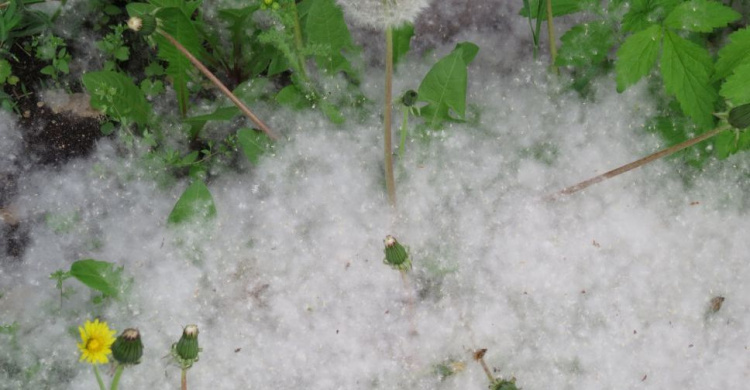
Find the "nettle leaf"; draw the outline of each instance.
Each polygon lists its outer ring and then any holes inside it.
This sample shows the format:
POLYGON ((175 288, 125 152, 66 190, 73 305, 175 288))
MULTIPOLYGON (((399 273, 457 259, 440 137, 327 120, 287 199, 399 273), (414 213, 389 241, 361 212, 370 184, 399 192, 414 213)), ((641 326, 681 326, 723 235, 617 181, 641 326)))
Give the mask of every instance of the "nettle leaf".
MULTIPOLYGON (((188 90, 187 85, 189 78, 189 72, 192 68, 190 61, 173 45, 164 37, 160 34, 153 34, 158 46, 158 57, 168 62, 166 73, 170 78, 176 91, 180 110, 183 115, 187 112, 188 98, 188 90)), ((188 50, 191 54, 200 59, 203 53, 202 42, 193 25, 180 9, 172 7, 159 10, 156 15, 162 22, 162 28, 188 50)))
POLYGON ((465 115, 465 107, 468 71, 467 67, 479 50, 478 46, 468 42, 458 44, 452 52, 438 61, 428 72, 418 88, 419 101, 429 103, 420 109, 422 118, 432 126, 437 126, 446 121, 457 120, 450 113, 451 108, 458 115, 459 119, 463 119, 465 115))
POLYGON ((108 262, 91 259, 85 259, 76 261, 72 264, 69 273, 89 288, 99 291, 108 296, 115 298, 119 296, 122 283, 122 267, 117 267, 113 264, 108 262))
POLYGON ((603 22, 595 22, 591 23, 583 23, 575 26, 565 33, 561 38, 561 44, 556 61, 556 65, 561 66, 581 66, 599 63, 605 59, 614 42, 612 30, 610 26, 603 22))
POLYGON ((620 47, 617 52, 617 58, 615 66, 617 86, 617 91, 622 92, 629 86, 634 84, 650 72, 656 61, 662 36, 662 29, 659 25, 654 25, 649 28, 628 37, 620 47))
POLYGON ((643 30, 654 24, 660 23, 669 12, 676 6, 680 4, 681 0, 631 0, 629 10, 623 17, 622 27, 624 31, 634 32, 643 30))
POLYGON ((718 2, 705 0, 690 0, 679 5, 672 10, 664 21, 664 25, 671 28, 691 31, 696 32, 710 32, 717 28, 724 27, 742 16, 732 9, 718 2))
MULTIPOLYGON (((581 11, 581 10, 588 9, 594 5, 598 4, 598 0, 552 0, 552 10, 555 17, 569 14, 581 11)), ((531 19, 537 19, 537 11, 539 8, 539 1, 547 1, 545 0, 531 0, 529 5, 531 10, 531 19)), ((541 18, 547 18, 547 9, 544 3, 541 8, 541 18)), ((525 17, 529 17, 529 10, 525 7, 521 9, 520 14, 525 17)))
POLYGON ((393 64, 395 67, 410 49, 410 42, 414 34, 414 28, 412 24, 407 23, 400 27, 392 30, 393 38, 393 64))
POLYGON ((707 50, 702 47, 679 36, 668 29, 665 33, 663 54, 661 60, 661 73, 665 84, 666 90, 677 98, 683 111, 695 121, 701 127, 708 128, 712 127, 714 123, 712 114, 715 102, 718 96, 710 82, 710 78, 713 71, 713 63, 707 50))
POLYGON ((252 164, 257 165, 261 155, 271 149, 271 140, 265 133, 248 128, 244 128, 237 131, 238 141, 246 157, 252 164))
POLYGON ((334 0, 316 0, 308 8, 305 26, 308 45, 321 45, 327 48, 327 53, 315 55, 318 66, 332 73, 343 71, 351 75, 354 74, 351 65, 341 52, 355 48, 348 29, 344 20, 343 13, 334 0))
POLYGON ((737 67, 732 75, 727 78, 720 91, 721 96, 729 100, 736 105, 750 103, 750 61, 737 67))
POLYGON ((98 72, 90 72, 83 75, 82 80, 85 87, 91 97, 90 103, 92 107, 106 112, 111 115, 114 114, 131 119, 136 123, 141 125, 146 124, 152 111, 151 105, 147 101, 142 91, 135 84, 131 78, 121 73, 110 71, 100 71, 98 72))
POLYGON ((175 225, 190 221, 204 220, 213 219, 216 215, 216 210, 214 202, 210 192, 204 183, 200 180, 196 180, 185 190, 175 205, 167 220, 168 224, 175 225))
POLYGON ((750 28, 744 28, 729 35, 729 43, 724 46, 718 53, 718 59, 716 65, 715 73, 712 80, 716 81, 724 78, 731 74, 736 67, 744 63, 750 63, 750 28))

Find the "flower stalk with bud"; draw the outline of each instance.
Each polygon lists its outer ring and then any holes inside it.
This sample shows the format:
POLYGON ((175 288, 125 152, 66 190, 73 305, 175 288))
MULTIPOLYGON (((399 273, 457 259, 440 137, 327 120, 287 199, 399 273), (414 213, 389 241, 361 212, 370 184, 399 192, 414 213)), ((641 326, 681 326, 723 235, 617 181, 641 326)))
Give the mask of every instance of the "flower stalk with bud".
POLYGON ((407 273, 412 267, 407 248, 400 244, 395 237, 388 235, 383 242, 385 247, 384 252, 385 254, 384 263, 399 271, 402 277, 404 288, 408 295, 408 308, 410 323, 410 334, 416 334, 416 327, 414 309, 414 303, 413 296, 410 290, 407 273))
POLYGON ((192 367, 193 364, 199 360, 198 354, 203 350, 199 347, 198 338, 198 333, 199 333, 197 325, 189 325, 184 328, 183 333, 179 341, 173 344, 171 350, 171 354, 176 363, 181 367, 181 390, 187 390, 187 370, 192 367))

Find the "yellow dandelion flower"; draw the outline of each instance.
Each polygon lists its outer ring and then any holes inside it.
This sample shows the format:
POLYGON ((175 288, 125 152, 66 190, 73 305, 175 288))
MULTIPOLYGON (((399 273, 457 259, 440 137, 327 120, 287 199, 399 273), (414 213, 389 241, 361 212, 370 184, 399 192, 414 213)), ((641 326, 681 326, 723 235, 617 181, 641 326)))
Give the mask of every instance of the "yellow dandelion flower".
POLYGON ((83 327, 78 327, 82 342, 77 345, 81 353, 80 361, 86 361, 92 364, 104 364, 108 363, 107 355, 111 354, 111 347, 115 340, 114 336, 116 331, 109 328, 106 322, 101 322, 97 319, 93 322, 87 320, 83 327))

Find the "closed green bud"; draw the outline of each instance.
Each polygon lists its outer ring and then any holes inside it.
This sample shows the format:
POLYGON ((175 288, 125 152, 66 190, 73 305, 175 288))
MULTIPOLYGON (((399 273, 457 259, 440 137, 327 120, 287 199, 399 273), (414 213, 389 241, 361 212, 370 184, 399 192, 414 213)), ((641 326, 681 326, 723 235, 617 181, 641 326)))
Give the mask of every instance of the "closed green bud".
POLYGON ((123 331, 120 336, 117 337, 111 348, 114 359, 121 364, 139 364, 143 353, 143 345, 141 341, 139 330, 132 328, 128 328, 123 331))
POLYGON ((417 101, 418 95, 417 91, 411 90, 407 90, 409 91, 405 92, 401 99, 402 104, 407 107, 410 107, 415 105, 417 101))
POLYGON ((384 263, 389 265, 395 269, 402 271, 408 271, 411 267, 411 263, 406 248, 400 244, 398 242, 393 236, 388 235, 384 241, 385 247, 384 251, 385 255, 384 263))
POLYGON ((734 127, 738 129, 744 129, 750 127, 750 103, 733 108, 729 113, 728 118, 728 122, 734 127))
POLYGON ((176 348, 177 354, 183 359, 188 359, 193 360, 197 359, 199 351, 200 351, 198 341, 198 329, 197 325, 189 325, 184 328, 182 336, 178 342, 176 348))

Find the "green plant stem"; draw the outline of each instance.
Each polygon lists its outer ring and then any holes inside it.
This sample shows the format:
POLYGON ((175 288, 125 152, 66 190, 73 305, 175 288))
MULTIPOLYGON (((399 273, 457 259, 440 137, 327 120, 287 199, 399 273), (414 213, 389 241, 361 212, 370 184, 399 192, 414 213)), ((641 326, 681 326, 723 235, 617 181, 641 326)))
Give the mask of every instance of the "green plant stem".
POLYGON ((405 106, 402 106, 402 110, 403 114, 402 122, 400 130, 400 141, 398 153, 399 160, 403 159, 404 152, 407 135, 408 117, 409 113, 409 108, 405 106))
POLYGON ((294 34, 295 44, 297 51, 297 55, 299 64, 298 65, 300 69, 300 75, 305 82, 309 80, 307 75, 305 63, 305 59, 303 54, 304 50, 300 23, 299 20, 298 11, 296 5, 296 1, 290 1, 294 22, 294 34))
POLYGON ((187 369, 183 368, 181 371, 181 390, 187 390, 187 369))
POLYGON ((106 389, 97 365, 94 365, 93 367, 96 379, 99 386, 100 390, 104 390, 106 389))
POLYGON ((548 35, 550 51, 551 61, 551 67, 554 73, 559 73, 558 69, 555 65, 557 54, 556 41, 554 28, 553 15, 552 5, 551 0, 546 0, 547 8, 547 15, 548 35))
POLYGON ((720 127, 683 142, 645 157, 579 183, 565 188, 559 192, 546 196, 544 200, 554 200, 559 197, 565 195, 569 195, 582 190, 592 185, 627 172, 659 159, 670 155, 713 137, 731 128, 729 127, 720 127))
POLYGON ((119 385, 120 378, 125 366, 122 364, 117 364, 117 365, 113 379, 111 383, 110 390, 117 390, 119 385))
POLYGON ((262 131, 270 138, 273 140, 277 140, 278 138, 257 116, 253 114, 251 110, 232 93, 224 84, 180 43, 176 39, 166 32, 157 28, 157 32, 166 38, 171 43, 202 73, 226 96, 262 131))
POLYGON ((392 142, 391 122, 392 120, 392 85, 393 63, 393 35, 392 28, 389 26, 386 30, 385 90, 384 113, 384 146, 385 168, 385 176, 388 199, 391 206, 395 208, 396 204, 395 183, 393 169, 392 142))

